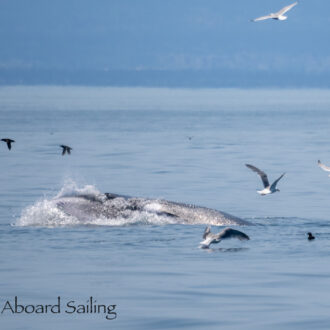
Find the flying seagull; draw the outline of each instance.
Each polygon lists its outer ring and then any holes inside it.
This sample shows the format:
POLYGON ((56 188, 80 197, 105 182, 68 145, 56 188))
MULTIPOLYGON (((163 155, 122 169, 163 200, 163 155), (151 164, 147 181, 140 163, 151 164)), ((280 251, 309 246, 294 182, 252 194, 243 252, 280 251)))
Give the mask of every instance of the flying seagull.
POLYGON ((16 142, 13 140, 8 138, 4 138, 0 140, 6 143, 9 150, 11 150, 11 143, 16 142))
POLYGON ((277 180, 275 180, 270 186, 267 175, 262 171, 254 166, 249 164, 245 164, 245 165, 260 176, 264 186, 264 189, 259 191, 256 191, 261 195, 265 195, 274 193, 281 190, 276 188, 276 186, 279 181, 285 174, 284 172, 277 180))
POLYGON ((205 230, 203 236, 204 241, 200 242, 202 248, 207 248, 213 243, 219 243, 221 240, 233 238, 237 238, 241 240, 250 240, 249 236, 242 232, 231 228, 226 228, 217 234, 213 234, 211 233, 211 229, 208 225, 205 230))
POLYGON ((318 166, 322 169, 327 172, 330 172, 330 167, 327 166, 320 162, 322 161, 318 160, 318 166))
POLYGON ((281 20, 286 20, 287 18, 288 17, 283 15, 299 3, 297 2, 296 2, 290 5, 286 6, 277 12, 276 13, 272 13, 268 15, 260 17, 257 18, 252 20, 253 22, 270 19, 281 20))
POLYGON ((62 155, 62 156, 66 154, 67 152, 67 154, 71 154, 71 152, 72 148, 68 146, 64 145, 61 145, 59 146, 63 148, 62 155))

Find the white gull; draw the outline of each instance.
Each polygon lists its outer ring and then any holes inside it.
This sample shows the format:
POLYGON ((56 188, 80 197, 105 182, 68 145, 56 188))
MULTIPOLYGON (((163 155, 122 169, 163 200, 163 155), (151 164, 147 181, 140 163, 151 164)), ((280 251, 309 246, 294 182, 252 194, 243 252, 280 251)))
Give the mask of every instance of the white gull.
POLYGON ((249 236, 242 232, 231 228, 226 228, 217 234, 213 234, 211 233, 211 229, 208 225, 205 230, 203 236, 204 240, 200 242, 202 248, 209 248, 210 244, 215 243, 219 243, 220 241, 225 239, 236 238, 240 240, 250 240, 249 236))
POLYGON ((320 162, 322 161, 318 160, 318 166, 322 169, 327 172, 330 172, 330 167, 327 166, 320 162))
POLYGON ((260 176, 264 186, 264 188, 263 190, 257 191, 260 195, 266 195, 274 193, 281 190, 276 188, 276 186, 279 181, 285 174, 284 172, 277 180, 275 180, 270 186, 266 173, 262 171, 256 167, 252 165, 248 164, 245 165, 260 176))
POLYGON ((259 17, 255 19, 252 20, 253 22, 270 19, 281 20, 286 20, 287 18, 288 17, 283 15, 299 3, 297 2, 295 2, 290 5, 286 6, 277 12, 276 13, 272 13, 268 15, 259 17))

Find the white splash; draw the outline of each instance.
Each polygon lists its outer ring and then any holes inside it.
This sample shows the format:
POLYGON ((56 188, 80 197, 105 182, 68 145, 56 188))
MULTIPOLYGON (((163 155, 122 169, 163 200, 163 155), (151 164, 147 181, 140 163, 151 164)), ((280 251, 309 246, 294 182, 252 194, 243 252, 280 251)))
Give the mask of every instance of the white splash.
POLYGON ((70 196, 72 197, 80 195, 89 195, 97 197, 98 196, 103 195, 95 186, 91 185, 86 185, 81 188, 77 185, 77 183, 71 180, 67 180, 69 181, 66 181, 61 189, 55 197, 56 198, 58 198, 70 196))
MULTIPOLYGON (((144 224, 151 224, 158 225, 176 223, 173 219, 164 215, 159 215, 154 212, 149 212, 148 207, 144 210, 125 210, 126 201, 122 198, 116 198, 112 203, 113 206, 123 210, 119 216, 109 217, 102 215, 95 216, 86 212, 86 206, 91 208, 95 207, 92 202, 84 199, 74 198, 81 196, 87 196, 92 199, 104 202, 106 198, 94 185, 86 185, 80 188, 74 181, 67 181, 57 194, 52 198, 39 200, 33 205, 26 207, 22 212, 20 217, 15 224, 17 226, 31 226, 52 227, 75 226, 87 225, 96 226, 122 226, 144 224), (66 213, 63 208, 59 207, 59 202, 63 197, 63 204, 67 203, 65 210, 69 210, 66 213), (75 211, 70 213, 70 208, 75 211)), ((150 210, 160 208, 155 201, 150 210)))
POLYGON ((78 225, 80 221, 76 218, 66 214, 57 207, 55 203, 51 200, 43 199, 45 200, 38 201, 33 205, 28 207, 23 210, 20 218, 16 221, 15 226, 38 226, 49 227, 68 226, 78 225))

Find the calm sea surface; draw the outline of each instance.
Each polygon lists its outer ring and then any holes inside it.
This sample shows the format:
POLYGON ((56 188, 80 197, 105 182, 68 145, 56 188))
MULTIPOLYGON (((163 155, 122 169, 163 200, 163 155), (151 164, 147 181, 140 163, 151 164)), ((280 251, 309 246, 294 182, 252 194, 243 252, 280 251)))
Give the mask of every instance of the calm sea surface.
MULTIPOLYGON (((14 304, 15 295, 21 304, 57 304, 57 296, 61 297, 61 314, 13 314, 7 310, 0 314, 0 329, 268 329, 330 329, 330 177, 316 165, 318 159, 330 166, 330 90, 260 90, 52 87, 0 87, 0 138, 10 137, 16 140, 10 152, 2 141, 0 147, 0 313, 7 300, 14 304), (160 223, 156 218, 143 225, 143 214, 137 223, 104 221, 87 226, 64 218, 46 203, 64 190, 79 191, 84 189, 189 203, 225 211, 251 222, 253 226, 236 227, 250 236, 250 241, 224 241, 208 250, 198 248, 205 226, 160 223), (109 321, 104 313, 65 313, 66 302, 86 306, 91 296, 96 304, 116 305, 117 319, 109 321), (244 166, 247 162, 265 170, 271 182, 285 172, 285 176, 278 184, 280 192, 270 196, 261 197, 255 192, 263 186, 259 177, 244 166), (73 147, 71 156, 61 156, 60 143, 73 147), (310 231, 317 237, 310 243, 305 234, 310 231)), ((211 228, 217 232, 222 226, 211 228)))

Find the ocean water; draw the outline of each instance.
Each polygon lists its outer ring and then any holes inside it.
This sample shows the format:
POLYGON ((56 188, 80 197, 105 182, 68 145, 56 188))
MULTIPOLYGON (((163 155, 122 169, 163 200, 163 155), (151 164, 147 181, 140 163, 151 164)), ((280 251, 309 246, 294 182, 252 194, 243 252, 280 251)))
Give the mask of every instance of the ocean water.
MULTIPOLYGON (((330 319, 330 177, 316 165, 318 159, 330 166, 330 90, 158 89, 152 88, 27 87, 0 87, 0 135, 15 139, 11 152, 0 142, 0 248, 1 252, 0 283, 0 323, 2 329, 214 329, 329 329, 330 319), (104 192, 189 203, 227 212, 250 222, 251 226, 232 226, 250 235, 250 241, 226 240, 207 249, 198 248, 206 225, 179 224, 151 214, 135 213, 135 217, 107 218, 69 216, 58 210, 52 203, 56 197, 86 193, 97 196, 104 192), (61 301, 61 313, 15 314, 3 309, 6 302, 14 303, 15 296, 24 305, 56 304, 59 296, 61 301), (263 198, 255 192, 262 187, 260 178, 245 166, 246 162, 259 167, 267 173, 271 181, 286 173, 278 185, 280 192, 263 198), (116 320, 106 320, 107 313, 65 312, 65 304, 70 301, 76 306, 89 304, 90 296, 95 304, 115 305, 116 320), (71 156, 62 156, 59 144, 67 144, 73 148, 71 156), (309 242, 305 234, 310 231, 316 236, 315 241, 309 242)), ((221 230, 223 226, 212 226, 214 232, 221 230)))

